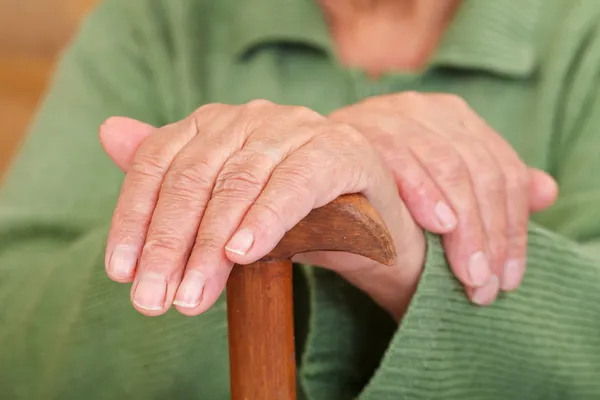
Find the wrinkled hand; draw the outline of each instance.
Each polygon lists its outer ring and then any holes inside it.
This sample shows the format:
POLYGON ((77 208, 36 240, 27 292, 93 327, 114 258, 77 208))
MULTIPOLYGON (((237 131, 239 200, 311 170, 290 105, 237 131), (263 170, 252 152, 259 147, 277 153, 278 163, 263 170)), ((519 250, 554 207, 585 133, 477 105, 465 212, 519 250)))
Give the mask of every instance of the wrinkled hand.
POLYGON ((326 253, 314 254, 324 267, 331 268, 346 277, 398 318, 418 278, 423 262, 425 248, 423 234, 401 202, 392 176, 379 154, 360 133, 348 125, 332 121, 306 108, 276 105, 265 101, 254 101, 242 106, 215 104, 204 106, 182 121, 157 129, 129 119, 111 118, 102 126, 100 136, 106 151, 126 173, 109 234, 106 257, 107 274, 117 282, 132 282, 131 300, 137 310, 146 315, 161 315, 173 304, 185 315, 196 315, 208 309, 222 293, 233 263, 246 264, 256 261, 272 250, 285 233, 313 209, 324 205, 345 193, 363 193, 381 214, 395 239, 402 268, 382 266, 358 256, 326 253))
POLYGON ((350 124, 359 131, 378 149, 393 172, 401 196, 412 215, 422 228, 444 235, 444 246, 454 273, 465 286, 471 300, 480 305, 492 303, 500 289, 513 290, 520 285, 526 266, 527 226, 530 211, 539 211, 551 205, 556 197, 557 188, 553 179, 541 171, 526 167, 508 143, 495 132, 459 97, 446 94, 424 94, 407 92, 370 98, 362 102, 336 111, 329 116, 331 120, 350 124))

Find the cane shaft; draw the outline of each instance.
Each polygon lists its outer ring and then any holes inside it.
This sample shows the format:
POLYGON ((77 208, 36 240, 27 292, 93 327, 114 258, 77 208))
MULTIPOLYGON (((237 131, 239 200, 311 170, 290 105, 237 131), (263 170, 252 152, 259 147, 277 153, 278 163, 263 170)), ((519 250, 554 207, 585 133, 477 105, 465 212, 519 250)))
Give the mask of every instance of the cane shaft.
POLYGON ((231 400, 296 400, 296 372, 294 342, 292 284, 292 265, 290 260, 276 260, 272 261, 261 261, 245 266, 235 265, 227 283, 227 296, 231 391, 231 400))

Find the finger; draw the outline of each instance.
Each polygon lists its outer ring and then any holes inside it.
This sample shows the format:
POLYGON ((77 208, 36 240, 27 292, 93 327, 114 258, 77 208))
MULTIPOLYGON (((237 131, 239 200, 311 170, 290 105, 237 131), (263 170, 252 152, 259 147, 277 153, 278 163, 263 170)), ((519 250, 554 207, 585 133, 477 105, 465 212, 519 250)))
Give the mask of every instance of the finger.
POLYGON ((192 316, 203 312, 215 302, 225 286, 226 280, 233 265, 224 252, 225 246, 239 225, 244 216, 260 194, 274 169, 287 157, 311 139, 315 134, 305 126, 294 129, 294 134, 281 135, 280 129, 265 129, 249 138, 243 148, 231 156, 223 166, 216 179, 214 187, 195 240, 190 258, 186 268, 183 280, 177 292, 174 303, 179 311, 185 315, 192 316))
POLYGON ((421 227, 434 233, 441 234, 449 233, 456 228, 458 220, 454 211, 437 185, 428 174, 411 152, 407 149, 407 154, 403 155, 404 159, 392 160, 389 164, 391 167, 399 189, 400 194, 412 216, 421 227))
POLYGON ((145 239, 147 230, 153 213, 164 176, 176 154, 196 134, 196 129, 188 122, 184 124, 180 123, 167 126, 156 130, 148 139, 144 141, 135 155, 130 168, 125 178, 113 217, 107 243, 106 262, 106 271, 109 277, 118 282, 128 282, 132 279, 145 239))
POLYGON ((127 172, 135 154, 142 141, 146 139, 156 128, 148 124, 130 118, 120 117, 113 117, 106 120, 100 128, 99 133, 100 141, 103 147, 109 156, 123 172, 127 172))
MULTIPOLYGON (((454 96, 442 95, 435 95, 434 100, 446 105, 445 109, 451 108, 460 118, 460 124, 464 133, 474 143, 479 143, 479 147, 487 147, 490 158, 494 160, 499 167, 504 178, 505 186, 504 206, 506 222, 506 257, 503 261, 502 272, 499 276, 501 287, 518 286, 522 278, 525 267, 527 232, 527 223, 529 216, 529 206, 528 201, 529 181, 527 172, 524 165, 512 147, 497 133, 487 125, 483 119, 477 116, 465 101, 454 96), (480 138, 485 137, 485 142, 480 138)), ((490 231, 488 226, 488 235, 493 235, 490 241, 490 251, 497 254, 501 254, 502 247, 497 247, 501 237, 494 231, 490 231)), ((496 260, 495 269, 499 268, 496 260)), ((497 260, 500 256, 492 256, 497 260)))
MULTIPOLYGON (((527 168, 510 145, 479 118, 474 118, 464 125, 474 140, 480 140, 481 133, 485 134, 488 139, 485 143, 493 147, 488 147, 491 158, 495 159, 501 170, 504 177, 505 187, 505 199, 507 222, 507 244, 506 257, 502 267, 503 271, 500 277, 500 289, 505 290, 514 290, 520 285, 525 272, 527 248, 529 215, 531 204, 530 200, 532 189, 530 177, 533 170, 527 168)), ((544 185, 549 182, 543 181, 544 185)), ((539 178, 544 179, 544 175, 539 178)))
MULTIPOLYGON (((496 280, 501 282, 507 255, 508 242, 507 233, 507 227, 509 220, 507 213, 506 192, 506 185, 504 173, 494 158, 478 140, 472 139, 467 142, 457 139, 453 142, 466 164, 477 200, 485 234, 487 251, 490 258, 492 270, 496 280)), ((482 296, 478 292, 489 293, 489 287, 483 287, 476 290, 471 298, 474 302, 482 296)), ((488 282, 486 286, 492 284, 488 282)))
POLYGON ((452 209, 435 182, 413 154, 409 146, 404 145, 412 141, 415 133, 410 130, 414 128, 390 112, 383 113, 377 108, 369 109, 368 100, 361 108, 360 112, 352 110, 357 106, 350 106, 342 112, 333 113, 330 118, 334 120, 339 119, 350 123, 360 131, 379 152, 392 172, 396 181, 401 196, 412 216, 421 227, 429 231, 440 234, 447 233, 455 229, 457 222, 456 214, 452 209), (400 131, 403 135, 397 135, 400 131))
POLYGON ((506 204, 508 220, 507 233, 508 242, 507 257, 503 269, 504 269, 500 283, 501 290, 514 290, 519 286, 522 280, 525 270, 527 250, 529 211, 529 202, 530 182, 527 167, 518 160, 512 160, 510 154, 499 152, 495 155, 499 162, 503 164, 503 172, 505 176, 506 188, 506 204))
MULTIPOLYGON (((206 121, 205 131, 189 140, 176 155, 164 177, 148 229, 131 293, 132 302, 135 308, 147 315, 158 315, 167 311, 171 305, 180 282, 201 220, 212 190, 216 176, 229 155, 241 147, 245 139, 234 119, 224 110, 225 116, 216 120, 206 121)), ((132 226, 128 229, 138 229, 140 226, 132 226)))
POLYGON ((264 190, 264 194, 257 198, 245 217, 243 222, 232 236, 225 248, 227 256, 231 261, 241 264, 248 264, 269 253, 281 239, 284 234, 316 207, 316 192, 322 190, 323 186, 322 182, 316 184, 317 174, 315 165, 300 165, 291 159, 279 166, 278 170, 274 172, 267 186, 264 190))
POLYGON ((492 264, 488 257, 484 224, 482 220, 476 195, 467 165, 454 146, 443 138, 431 133, 420 135, 420 140, 414 142, 413 149, 415 155, 436 183, 456 213, 458 220, 457 228, 443 237, 444 244, 451 267, 454 273, 461 282, 467 286, 480 287, 486 284, 492 276, 492 264))
POLYGON ((467 297, 475 304, 482 306, 490 305, 494 302, 497 297, 499 293, 499 278, 493 275, 488 282, 483 286, 479 288, 475 288, 467 287, 466 290, 467 297))
MULTIPOLYGON (((244 264, 254 262, 269 253, 281 239, 285 233, 299 222, 314 208, 320 207, 332 201, 340 195, 347 193, 364 193, 377 209, 386 209, 385 205, 387 193, 377 198, 368 189, 381 186, 377 183, 384 183, 384 177, 378 176, 387 171, 380 158, 380 164, 375 163, 369 151, 365 151, 366 139, 356 132, 356 137, 346 137, 342 141, 340 136, 328 138, 323 136, 317 137, 289 157, 276 168, 263 191, 254 203, 226 247, 227 257, 235 263, 244 264)), ((387 185, 394 198, 398 198, 397 189, 388 180, 387 185)), ((392 176, 386 175, 390 180, 392 176)))
POLYGON ((545 172, 534 168, 529 168, 529 178, 530 183, 529 196, 530 212, 537 212, 542 211, 553 205, 557 198, 558 194, 558 186, 554 178, 545 172))

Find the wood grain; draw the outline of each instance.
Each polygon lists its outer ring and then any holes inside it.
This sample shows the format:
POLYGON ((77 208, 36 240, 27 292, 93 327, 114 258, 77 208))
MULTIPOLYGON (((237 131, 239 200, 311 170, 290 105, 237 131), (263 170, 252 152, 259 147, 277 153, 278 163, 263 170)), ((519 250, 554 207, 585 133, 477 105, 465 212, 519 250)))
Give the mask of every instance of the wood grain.
POLYGON ((235 265, 227 285, 227 299, 232 400, 292 400, 296 399, 295 384, 296 376, 295 369, 292 291, 292 268, 291 257, 299 252, 318 251, 342 251, 361 255, 387 265, 393 264, 396 255, 391 235, 378 213, 362 195, 344 195, 323 207, 316 209, 289 231, 270 254, 258 262, 247 266, 235 265))
POLYGON ((292 263, 288 260, 273 260, 258 262, 248 266, 236 266, 232 271, 227 285, 228 331, 229 342, 231 393, 232 400, 274 399, 281 400, 292 400, 296 398, 296 372, 294 340, 292 281, 292 263))
POLYGON ((325 206, 315 209, 286 234, 272 252, 265 259, 290 259, 293 255, 304 252, 317 251, 340 251, 362 255, 385 265, 392 265, 396 256, 395 248, 388 229, 378 213, 364 196, 357 194, 343 195, 325 206))

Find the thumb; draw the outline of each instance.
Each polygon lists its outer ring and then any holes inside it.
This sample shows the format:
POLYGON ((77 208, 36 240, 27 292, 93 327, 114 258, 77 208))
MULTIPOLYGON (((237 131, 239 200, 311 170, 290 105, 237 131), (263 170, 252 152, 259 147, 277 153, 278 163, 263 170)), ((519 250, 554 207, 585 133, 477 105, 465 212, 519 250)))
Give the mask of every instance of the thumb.
POLYGON ((550 207, 556 201, 558 194, 558 186, 554 178, 545 172, 534 168, 529 168, 530 182, 530 190, 529 199, 531 212, 537 212, 542 211, 550 207))
POLYGON ((104 149, 109 156, 123 172, 127 172, 130 166, 132 160, 139 146, 144 139, 150 135, 155 128, 152 126, 134 119, 123 117, 111 117, 102 124, 99 130, 100 141, 104 149))

